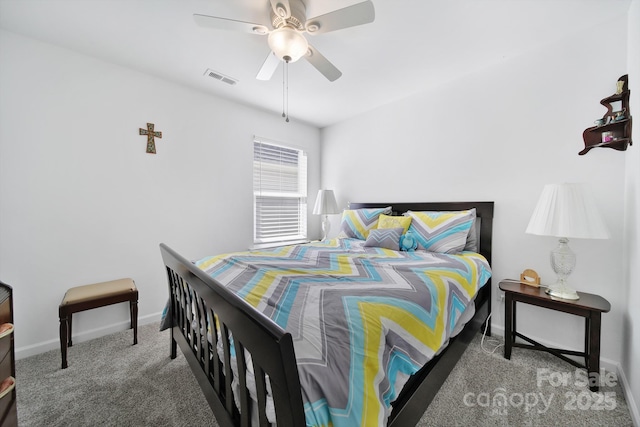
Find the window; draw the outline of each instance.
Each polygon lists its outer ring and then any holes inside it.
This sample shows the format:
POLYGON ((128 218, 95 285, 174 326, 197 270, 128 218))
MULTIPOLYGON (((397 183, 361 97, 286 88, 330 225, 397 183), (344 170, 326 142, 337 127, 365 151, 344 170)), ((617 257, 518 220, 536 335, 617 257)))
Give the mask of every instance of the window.
POLYGON ((254 243, 261 244, 300 240, 307 239, 307 156, 302 150, 287 147, 260 139, 254 139, 253 179, 254 199, 254 243))

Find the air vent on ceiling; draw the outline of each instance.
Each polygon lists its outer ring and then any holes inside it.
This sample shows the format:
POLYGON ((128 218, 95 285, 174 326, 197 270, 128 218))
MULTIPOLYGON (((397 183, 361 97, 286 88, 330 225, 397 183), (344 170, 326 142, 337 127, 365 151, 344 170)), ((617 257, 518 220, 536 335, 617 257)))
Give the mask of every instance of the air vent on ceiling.
POLYGON ((225 75, 217 71, 209 69, 207 69, 204 74, 204 75, 215 79, 221 81, 230 85, 235 85, 238 81, 238 80, 231 77, 225 75))

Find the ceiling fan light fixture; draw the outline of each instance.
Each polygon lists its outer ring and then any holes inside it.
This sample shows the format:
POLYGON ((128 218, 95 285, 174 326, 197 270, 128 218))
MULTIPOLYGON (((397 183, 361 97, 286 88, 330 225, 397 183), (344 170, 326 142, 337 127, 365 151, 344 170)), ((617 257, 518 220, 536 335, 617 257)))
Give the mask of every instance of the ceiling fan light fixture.
POLYGON ((290 27, 285 26, 272 31, 268 37, 268 43, 270 48, 279 59, 286 62, 295 62, 307 53, 308 47, 308 43, 306 39, 301 33, 290 27))

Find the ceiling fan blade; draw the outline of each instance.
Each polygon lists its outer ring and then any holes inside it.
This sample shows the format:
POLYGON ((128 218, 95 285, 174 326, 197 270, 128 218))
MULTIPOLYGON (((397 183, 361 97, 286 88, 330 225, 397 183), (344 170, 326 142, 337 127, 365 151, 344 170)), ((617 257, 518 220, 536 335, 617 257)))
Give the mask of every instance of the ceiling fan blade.
POLYGON ((368 0, 363 2, 344 8, 307 20, 305 25, 307 30, 310 34, 319 34, 373 22, 375 18, 375 10, 371 0, 368 0))
POLYGON ((332 82, 338 79, 342 74, 336 67, 314 48, 310 45, 309 45, 307 54, 305 55, 305 59, 330 81, 332 82))
POLYGON ((194 19, 197 24, 202 27, 225 30, 235 31, 239 31, 254 34, 259 34, 263 35, 268 33, 269 29, 264 25, 241 21, 230 19, 211 16, 196 14, 194 14, 194 19))
POLYGON ((285 19, 291 17, 291 8, 288 0, 270 0, 271 5, 275 15, 285 19))
POLYGON ((266 81, 270 80, 281 61, 273 52, 270 52, 263 64, 256 77, 256 79, 266 81))

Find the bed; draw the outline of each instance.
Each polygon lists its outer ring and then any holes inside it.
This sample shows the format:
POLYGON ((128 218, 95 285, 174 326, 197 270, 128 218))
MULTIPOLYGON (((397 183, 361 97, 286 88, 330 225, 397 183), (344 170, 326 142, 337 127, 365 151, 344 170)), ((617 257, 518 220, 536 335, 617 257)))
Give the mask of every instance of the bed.
POLYGON ((351 203, 343 218, 340 239, 252 252, 220 255, 189 261, 164 244, 160 245, 169 283, 170 354, 174 359, 180 346, 220 426, 250 426, 354 425, 352 414, 356 413, 359 425, 407 426, 416 424, 475 334, 483 327, 490 334, 488 319, 491 308, 491 254, 493 202, 351 203), (424 292, 412 276, 421 276, 424 283, 452 286, 445 291, 430 290, 428 296, 412 296, 399 304, 414 317, 421 318, 437 332, 407 333, 409 321, 387 315, 378 330, 363 321, 359 325, 355 313, 384 297, 384 304, 398 300, 395 293, 424 292), (450 228, 466 234, 465 247, 450 251, 448 239, 432 252, 424 247, 436 240, 422 241, 418 226, 425 213, 466 215, 450 228), (398 251, 375 239, 385 235, 413 237, 399 244, 398 251), (365 227, 366 235, 356 236, 363 226, 346 214, 377 213, 365 227), (453 277, 466 277, 472 270, 478 283, 457 285, 453 277), (432 275, 441 270, 445 262, 463 270, 444 273, 445 279, 432 275), (414 223, 404 229, 394 222, 412 215, 414 223), (371 232, 382 220, 394 223, 386 230, 371 232), (338 293, 336 289, 349 291, 335 302, 326 295, 338 293), (428 269, 421 264, 427 260, 436 264, 428 269), (444 303, 442 307, 429 306, 437 301, 444 303), (474 216, 469 227, 466 221, 468 215, 474 216), (376 353, 379 360, 370 359, 376 353))

